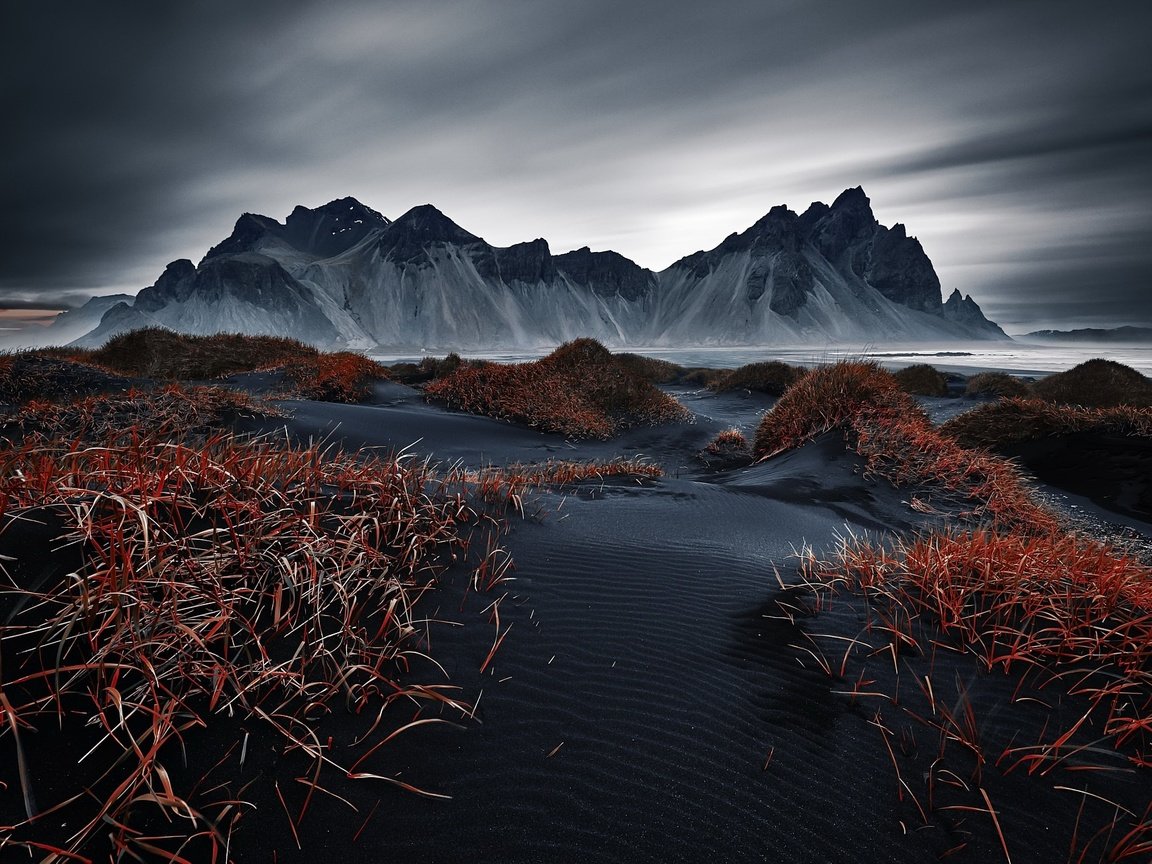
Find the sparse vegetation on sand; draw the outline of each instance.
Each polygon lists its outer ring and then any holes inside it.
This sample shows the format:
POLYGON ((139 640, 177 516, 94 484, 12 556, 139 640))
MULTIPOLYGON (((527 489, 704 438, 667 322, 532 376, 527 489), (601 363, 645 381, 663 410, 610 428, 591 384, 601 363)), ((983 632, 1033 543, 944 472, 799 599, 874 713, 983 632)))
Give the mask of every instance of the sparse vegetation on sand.
POLYGON ((690 419, 690 412, 635 371, 630 361, 621 362, 596 340, 579 339, 566 343, 541 360, 519 364, 467 364, 425 386, 426 395, 459 410, 524 423, 535 428, 577 438, 608 438, 632 426, 651 425, 690 419))
POLYGON ((805 369, 777 361, 764 361, 744 365, 708 383, 709 388, 717 392, 724 392, 736 390, 750 390, 764 393, 774 396, 779 396, 805 373, 805 369))
POLYGON ((970 397, 980 398, 984 397, 1025 398, 1032 394, 1028 384, 1019 378, 1004 372, 981 372, 970 377, 966 383, 965 394, 970 397))
POLYGON ((867 708, 893 767, 897 797, 906 804, 911 825, 938 826, 942 815, 965 810, 988 817, 1007 861, 1027 850, 995 820, 996 809, 1035 786, 1037 793, 1084 794, 1103 805, 1087 809, 1072 805, 1057 827, 1068 840, 1068 862, 1145 860, 1152 848, 1152 810, 1115 804, 1109 796, 1109 778, 1118 775, 1139 788, 1152 763, 1152 569, 1097 542, 1055 532, 940 529, 884 545, 851 537, 833 556, 805 555, 801 572, 820 609, 852 596, 865 619, 861 632, 844 648, 833 642, 827 655, 811 653, 844 687, 844 694, 867 708), (919 754, 903 745, 907 726, 929 732, 928 746, 919 754), (937 669, 940 655, 964 659, 965 676, 937 669), (1012 699, 996 698, 994 714, 980 694, 994 694, 1008 683, 1012 699))
POLYGON ((899 370, 894 373, 897 384, 904 391, 910 394, 923 396, 940 397, 948 395, 948 381, 946 376, 930 364, 914 364, 899 370))
MULTIPOLYGON (((756 450, 767 456, 833 428, 842 428, 873 474, 918 489, 909 499, 914 509, 961 519, 960 527, 934 530, 886 544, 852 537, 831 558, 805 553, 802 574, 816 598, 827 598, 842 590, 866 597, 869 617, 857 664, 849 664, 857 644, 849 645, 837 667, 824 660, 829 675, 867 677, 863 659, 883 652, 918 657, 945 647, 974 654, 986 672, 1019 672, 1032 687, 1086 700, 1086 713, 1069 727, 1045 727, 1040 741, 1014 740, 1003 753, 984 753, 978 732, 979 717, 958 714, 956 705, 941 698, 949 683, 933 677, 931 663, 919 671, 922 708, 914 717, 942 733, 940 751, 923 788, 901 775, 899 758, 887 739, 892 734, 886 706, 907 705, 908 695, 857 686, 850 693, 881 699, 873 725, 881 730, 901 786, 927 825, 939 778, 976 758, 976 772, 960 779, 970 799, 956 805, 968 809, 981 803, 970 792, 980 788, 984 806, 991 809, 980 772, 994 765, 1044 774, 1073 755, 1107 742, 1132 769, 1152 767, 1152 568, 1101 542, 1068 534, 1058 518, 1035 500, 1010 463, 989 454, 961 447, 954 438, 933 429, 908 395, 899 390, 894 378, 870 363, 840 363, 815 370, 796 384, 761 421, 756 450), (951 742, 966 751, 960 761, 947 750, 951 742), (1083 739, 1083 725, 1092 725, 1097 742, 1083 739), (943 490, 945 507, 927 496, 943 490)), ((1133 411, 1074 411, 1034 401, 1011 400, 979 409, 977 422, 964 415, 951 424, 984 431, 996 420, 1027 420, 1044 429, 1090 422, 1146 423, 1146 418, 1133 411)), ((1089 846, 1107 835, 1113 860, 1152 850, 1152 824, 1145 815, 1118 810, 1097 835, 1088 830, 1089 846)), ((1114 756, 1094 760, 1105 771, 1114 756)))
POLYGON ((1134 369, 1118 362, 1097 358, 1082 363, 1067 371, 1050 375, 1040 379, 1032 386, 1036 396, 1047 401, 1086 407, 1110 407, 1123 406, 1152 407, 1152 381, 1134 369))

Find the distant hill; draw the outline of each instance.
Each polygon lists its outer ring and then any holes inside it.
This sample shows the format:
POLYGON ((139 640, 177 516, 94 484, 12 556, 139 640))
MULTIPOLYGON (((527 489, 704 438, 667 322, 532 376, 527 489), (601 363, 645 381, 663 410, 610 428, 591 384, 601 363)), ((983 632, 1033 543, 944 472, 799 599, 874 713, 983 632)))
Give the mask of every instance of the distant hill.
POLYGON ((1044 330, 1034 331, 1014 338, 1039 341, 1086 343, 1152 343, 1152 328, 1128 326, 1104 329, 1096 328, 1087 328, 1068 330, 1044 330))
POLYGON ((945 301, 933 265, 917 240, 900 223, 888 228, 878 223, 862 189, 844 191, 831 205, 815 202, 802 215, 779 205, 742 233, 733 233, 713 249, 687 256, 657 274, 614 252, 580 249, 555 256, 543 238, 498 248, 464 229, 431 205, 417 206, 394 221, 349 197, 313 210, 297 206, 284 223, 252 213, 241 216, 231 236, 210 249, 198 265, 185 259, 171 263, 157 281, 132 300, 109 307, 76 344, 95 346, 126 330, 156 325, 191 334, 234 332, 291 336, 322 347, 475 350, 540 348, 587 335, 610 346, 807 344, 1007 339, 972 299, 955 292, 945 301))

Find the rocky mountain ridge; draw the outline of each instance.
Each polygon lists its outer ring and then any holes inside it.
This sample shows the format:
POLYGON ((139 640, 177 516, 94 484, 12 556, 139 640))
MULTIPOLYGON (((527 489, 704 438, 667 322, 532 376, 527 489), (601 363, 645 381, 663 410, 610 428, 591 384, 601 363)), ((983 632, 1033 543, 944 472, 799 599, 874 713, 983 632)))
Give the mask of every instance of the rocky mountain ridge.
POLYGON ((732 234, 711 250, 695 252, 657 274, 612 251, 595 252, 586 247, 554 256, 544 238, 497 248, 464 229, 430 204, 413 208, 394 221, 349 197, 312 209, 297 206, 283 223, 257 214, 242 214, 230 236, 209 250, 197 266, 185 258, 171 263, 152 286, 104 312, 99 324, 76 341, 90 347, 135 326, 162 326, 188 333, 236 332, 290 335, 320 346, 371 349, 481 350, 547 347, 578 336, 592 336, 612 346, 803 344, 845 341, 928 341, 1008 338, 971 300, 955 292, 944 303, 938 278, 920 243, 900 224, 887 228, 876 221, 867 197, 859 187, 844 191, 830 206, 817 202, 801 214, 779 205, 743 232, 732 234))

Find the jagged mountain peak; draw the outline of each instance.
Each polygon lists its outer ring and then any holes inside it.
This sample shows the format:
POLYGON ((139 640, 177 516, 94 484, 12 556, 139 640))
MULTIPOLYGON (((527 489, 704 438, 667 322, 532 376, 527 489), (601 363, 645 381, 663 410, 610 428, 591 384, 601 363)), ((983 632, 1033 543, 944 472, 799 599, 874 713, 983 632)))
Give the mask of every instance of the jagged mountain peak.
POLYGON ((830 209, 835 210, 867 211, 871 216, 870 200, 860 185, 846 189, 840 193, 834 201, 830 209))
POLYGON ((331 201, 314 209, 297 205, 287 218, 282 235, 289 244, 302 251, 324 258, 335 256, 353 247, 370 234, 384 230, 390 223, 386 217, 351 196, 331 201))
POLYGON ((250 250, 268 234, 279 235, 285 227, 272 218, 260 214, 244 212, 237 220, 232 232, 225 240, 209 249, 202 261, 223 255, 239 254, 250 250))
POLYGON ((473 242, 480 239, 464 229, 431 204, 424 204, 412 208, 390 224, 390 233, 396 234, 401 232, 411 235, 417 235, 429 240, 465 242, 473 242))
POLYGON ((382 214, 351 196, 334 199, 316 208, 308 208, 298 205, 293 211, 321 212, 330 214, 347 213, 352 214, 356 217, 369 216, 388 221, 382 214))
POLYGON ((495 276, 496 260, 495 251, 480 238, 464 229, 431 204, 426 204, 411 208, 381 232, 377 245, 385 259, 408 264, 424 265, 428 263, 430 246, 450 244, 465 247, 478 246, 483 247, 484 259, 478 266, 479 273, 495 276))
POLYGON ((181 258, 169 263, 162 274, 161 279, 168 278, 184 278, 196 270, 195 266, 191 260, 185 258, 181 258))

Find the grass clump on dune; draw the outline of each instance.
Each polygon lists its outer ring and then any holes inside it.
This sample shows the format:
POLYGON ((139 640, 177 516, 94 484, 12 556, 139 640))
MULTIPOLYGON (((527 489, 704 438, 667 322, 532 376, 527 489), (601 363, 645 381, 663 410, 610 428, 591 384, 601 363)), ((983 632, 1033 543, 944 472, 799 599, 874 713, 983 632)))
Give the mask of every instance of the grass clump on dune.
POLYGON ((965 392, 966 396, 978 398, 983 397, 1018 397, 1023 398, 1032 394, 1028 384, 1017 377, 1003 372, 982 372, 970 377, 966 383, 965 392))
POLYGON ((566 343, 541 360, 519 364, 487 364, 465 365, 425 386, 426 395, 459 410, 527 424, 535 428, 577 438, 609 438, 627 428, 690 419, 690 412, 639 374, 626 361, 622 363, 603 346, 593 339, 579 339, 566 343))
POLYGON ((297 340, 283 337, 219 334, 208 336, 188 335, 157 327, 134 330, 115 336, 98 349, 77 355, 76 359, 86 360, 125 375, 163 380, 205 380, 282 365, 286 363, 314 357, 320 353, 316 349, 297 340))
POLYGON ((948 384, 947 377, 933 366, 929 364, 915 364, 899 370, 894 373, 897 384, 903 391, 915 395, 935 397, 942 397, 948 395, 948 384))
POLYGON ((1038 399, 1024 399, 1012 398, 982 406, 953 418, 942 425, 940 431, 966 447, 1000 449, 1029 441, 1086 432, 1109 433, 1147 438, 1152 436, 1152 409, 1129 407, 1089 408, 1056 404, 1038 399))
POLYGON ((282 371, 287 386, 281 396, 325 401, 356 402, 368 396, 370 382, 388 378, 387 369, 356 352, 322 352, 295 339, 241 334, 189 335, 155 327, 136 330, 115 336, 99 349, 52 349, 35 353, 92 365, 122 375, 166 381, 210 380, 255 371, 282 371))
POLYGON ((766 393, 775 396, 780 396, 797 380, 804 374, 805 370, 779 361, 764 361, 744 365, 723 375, 707 385, 716 392, 724 392, 736 390, 748 390, 766 393))
MULTIPOLYGON (((851 446, 866 459, 868 472, 901 486, 926 486, 947 498, 950 506, 964 506, 966 515, 1003 526, 1026 524, 1055 529, 1055 517, 1033 500, 1012 464, 983 452, 967 450, 934 428, 913 397, 899 389, 894 377, 873 362, 845 361, 814 369, 796 383, 760 421, 754 445, 755 454, 763 459, 800 445, 831 429, 843 429, 851 446)), ((923 499, 913 498, 918 507, 931 508, 923 499)))
POLYGON ((735 427, 720 431, 706 446, 705 451, 709 454, 716 456, 734 458, 751 456, 751 448, 743 432, 735 427))
POLYGON ((1097 358, 1082 363, 1069 370, 1042 378, 1033 385, 1033 391, 1037 397, 1051 402, 1088 407, 1108 407, 1123 406, 1152 407, 1152 381, 1134 369, 1118 362, 1097 358))

